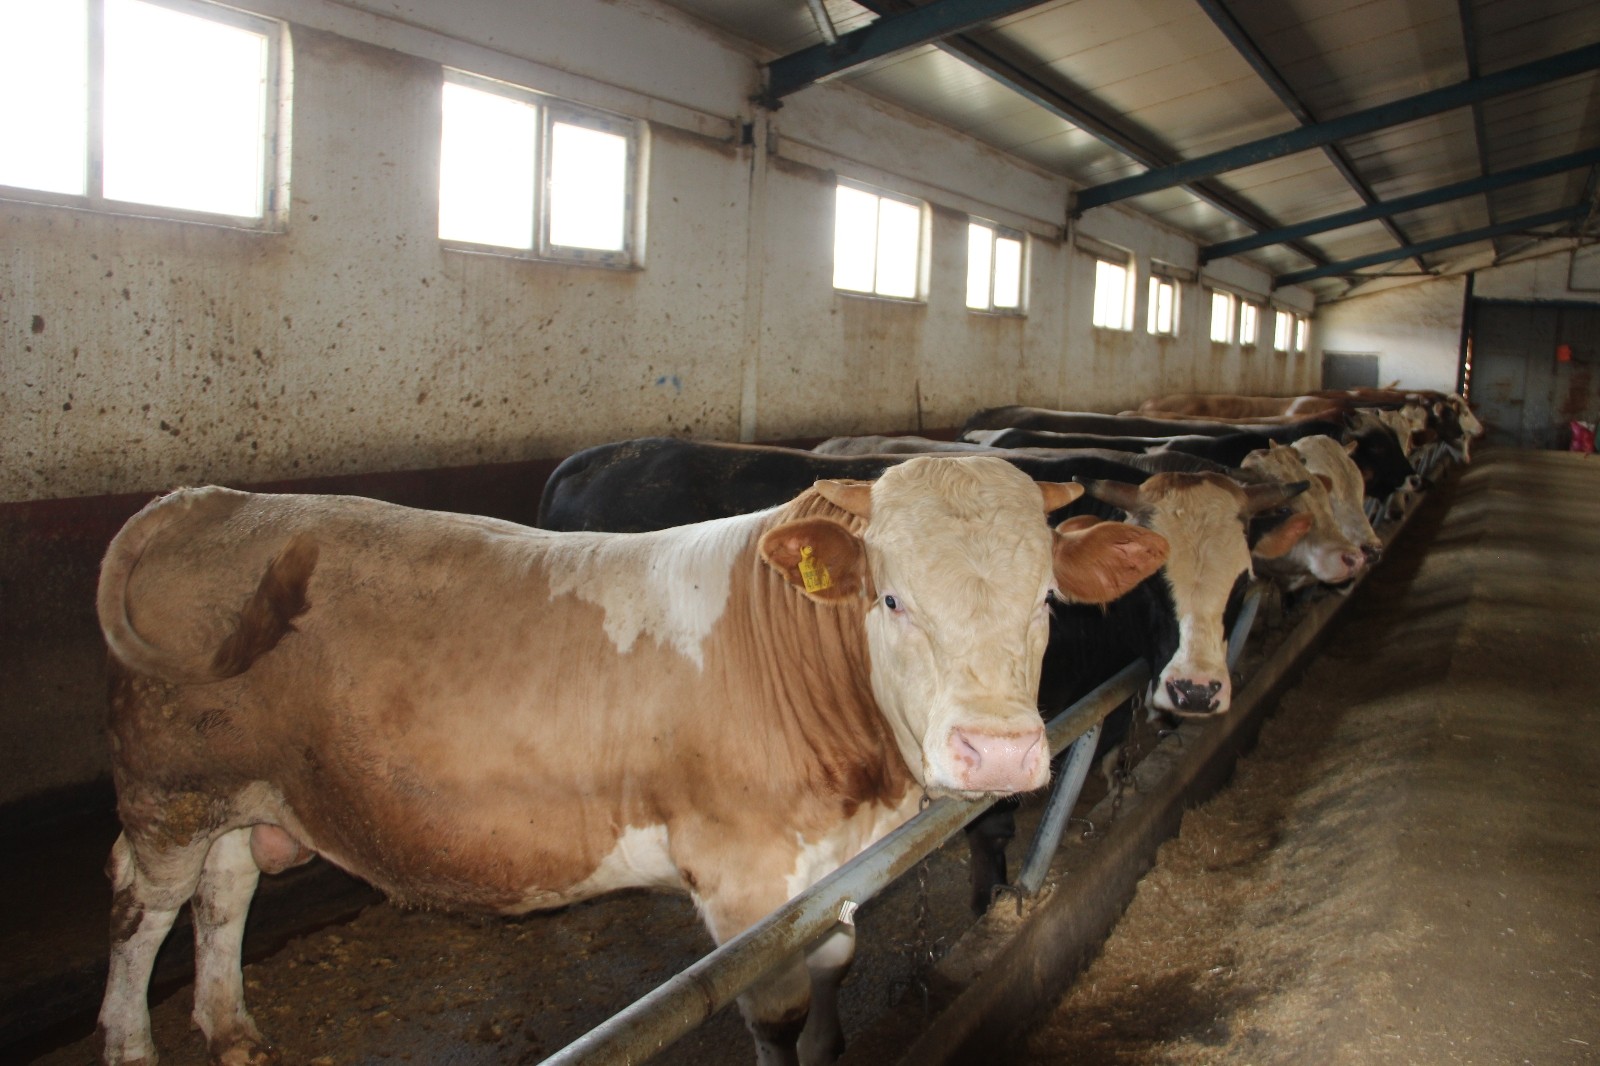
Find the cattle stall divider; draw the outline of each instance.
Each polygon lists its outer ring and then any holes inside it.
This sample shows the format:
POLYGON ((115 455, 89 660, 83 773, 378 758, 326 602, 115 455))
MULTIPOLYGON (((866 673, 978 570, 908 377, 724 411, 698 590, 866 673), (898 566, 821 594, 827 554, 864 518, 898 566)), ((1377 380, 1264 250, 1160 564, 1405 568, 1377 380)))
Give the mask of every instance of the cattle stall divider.
MULTIPOLYGON (((804 892, 543 1061, 543 1066, 619 1066, 646 1061, 709 1019, 796 952, 805 950, 841 923, 853 924, 856 909, 926 858, 994 801, 942 797, 804 892)), ((956 968, 979 971, 946 1008, 930 1020, 910 1048, 901 1042, 899 1062, 923 1064, 962 1060, 963 1050, 979 1043, 992 1050, 1000 1038, 995 1020, 1003 1015, 1010 1025, 1036 1011, 1046 996, 1056 995, 1086 957, 1086 950, 1058 951, 1068 969, 1052 979, 1027 929, 1035 917, 1072 895, 1044 882, 1089 768, 1101 720, 1148 684, 1149 668, 1136 659, 1045 725, 1052 757, 1073 745, 1016 883, 1017 915, 999 935, 982 933, 983 922, 1005 908, 997 904, 945 959, 950 963, 969 939, 980 942, 956 968), (1003 968, 1023 973, 1028 989, 1008 991, 1009 1003, 992 988, 1015 985, 1017 978, 984 981, 1003 968), (1019 955, 1018 966, 1000 967, 997 960, 1019 955)), ((1238 752, 1232 740, 1249 724, 1258 728, 1268 699, 1309 653, 1369 570, 1348 587, 1321 597, 1271 650, 1243 686, 1222 722, 1185 725, 1178 734, 1197 733, 1198 738, 1178 755, 1165 742, 1135 769, 1160 761, 1163 780, 1178 779, 1159 794, 1143 782, 1123 808, 1115 832, 1122 840, 1101 840, 1100 860, 1080 865, 1073 882, 1100 897, 1096 910, 1110 914, 1092 930, 1075 930, 1073 939, 1104 939, 1161 841, 1173 834, 1198 777, 1218 777, 1216 762, 1225 753, 1227 765, 1213 785, 1219 787, 1238 752), (1136 868, 1125 889, 1095 883, 1115 879, 1115 867, 1136 868)), ((1262 587, 1257 582, 1248 594, 1229 640, 1229 669, 1238 664, 1257 612, 1262 587)), ((1408 524, 1424 496, 1417 496, 1383 537, 1387 547, 1408 524)), ((1427 475, 1445 458, 1445 446, 1430 446, 1417 467, 1427 475)), ((842 1061, 848 1064, 859 1048, 852 1043, 842 1061)), ((879 1049, 868 1056, 886 1062, 879 1049)))

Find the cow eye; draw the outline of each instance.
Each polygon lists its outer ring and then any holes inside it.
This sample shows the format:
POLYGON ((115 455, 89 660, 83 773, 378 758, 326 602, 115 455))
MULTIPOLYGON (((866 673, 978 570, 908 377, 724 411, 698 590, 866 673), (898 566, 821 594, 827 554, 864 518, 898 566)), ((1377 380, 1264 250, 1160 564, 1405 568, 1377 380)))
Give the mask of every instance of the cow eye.
POLYGON ((900 607, 895 596, 891 594, 886 594, 883 598, 883 602, 885 607, 892 612, 898 612, 900 607))

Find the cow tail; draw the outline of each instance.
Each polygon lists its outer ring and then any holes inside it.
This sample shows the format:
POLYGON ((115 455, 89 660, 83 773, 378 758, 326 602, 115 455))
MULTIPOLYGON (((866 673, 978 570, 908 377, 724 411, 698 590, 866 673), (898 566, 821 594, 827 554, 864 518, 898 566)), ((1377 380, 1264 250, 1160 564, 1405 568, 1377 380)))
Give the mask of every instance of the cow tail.
POLYGON ((117 660, 138 673, 180 683, 210 683, 238 675, 295 629, 294 619, 308 610, 307 587, 318 558, 318 546, 307 533, 298 535, 271 561, 256 588, 239 612, 234 628, 210 656, 158 647, 137 631, 128 613, 127 594, 130 578, 148 546, 164 531, 190 514, 197 504, 208 503, 207 490, 182 490, 152 503, 126 525, 112 543, 103 562, 97 594, 97 611, 109 650, 117 660))

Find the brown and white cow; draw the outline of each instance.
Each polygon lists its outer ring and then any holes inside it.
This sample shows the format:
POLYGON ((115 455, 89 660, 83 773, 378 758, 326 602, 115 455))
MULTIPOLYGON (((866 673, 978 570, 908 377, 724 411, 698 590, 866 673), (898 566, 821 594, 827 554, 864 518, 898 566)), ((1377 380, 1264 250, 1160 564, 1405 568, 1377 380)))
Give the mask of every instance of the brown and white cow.
POLYGON ((1329 481, 1312 474, 1295 447, 1273 443, 1269 448, 1251 453, 1242 463, 1242 468, 1278 482, 1309 481, 1309 487, 1289 502, 1289 509, 1311 515, 1312 524, 1305 536, 1281 557, 1261 560, 1262 571, 1293 590, 1319 582, 1338 586, 1352 579, 1366 566, 1366 558, 1360 546, 1346 534, 1334 512, 1329 492, 1329 481))
MULTIPOLYGON (((1078 485, 1039 485, 998 458, 916 458, 869 482, 820 482, 787 505, 750 515, 642 534, 557 533, 348 497, 247 494, 214 487, 179 491, 149 504, 113 539, 102 568, 97 610, 112 655, 111 738, 122 830, 108 864, 114 887, 111 965, 100 1021, 107 1063, 154 1063, 145 994, 155 953, 182 904, 192 900, 196 934, 195 1020, 216 1063, 257 1064, 270 1053, 243 1003, 239 937, 257 878, 318 853, 404 902, 511 914, 556 906, 625 886, 665 886, 690 892, 719 943, 740 932, 913 814, 924 792, 972 795, 1033 790, 1047 781, 1049 757, 1034 697, 1048 631, 1048 593, 1095 603, 1113 598, 1161 566, 1166 548, 1159 535, 1113 522, 1079 534, 1053 534, 1044 515, 1076 497, 1078 485)), ((854 943, 838 933, 804 959, 799 953, 740 999, 764 1060, 828 1059, 841 1039, 833 999, 854 943)))
POLYGON ((1330 507, 1339 530, 1360 548, 1368 564, 1373 564, 1381 557, 1383 545, 1366 514, 1364 500, 1364 479, 1352 456, 1357 446, 1355 442, 1343 444, 1327 436, 1314 436, 1295 441, 1291 446, 1300 456, 1308 471, 1321 480, 1328 493, 1330 507))

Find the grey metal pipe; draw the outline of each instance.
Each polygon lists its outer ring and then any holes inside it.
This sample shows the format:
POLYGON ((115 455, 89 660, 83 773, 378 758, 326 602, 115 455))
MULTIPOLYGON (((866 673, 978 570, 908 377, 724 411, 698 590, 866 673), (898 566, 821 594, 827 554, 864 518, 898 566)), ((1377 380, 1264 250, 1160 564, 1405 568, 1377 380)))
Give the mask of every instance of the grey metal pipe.
POLYGON ((1101 732, 1101 723, 1097 723, 1074 741, 1059 780, 1048 802, 1028 855, 1016 879, 1015 886, 1022 895, 1031 897, 1039 891, 1086 780, 1101 732))

